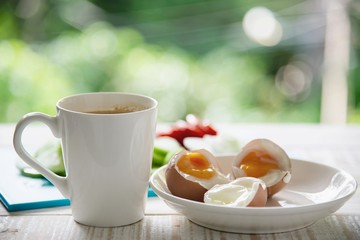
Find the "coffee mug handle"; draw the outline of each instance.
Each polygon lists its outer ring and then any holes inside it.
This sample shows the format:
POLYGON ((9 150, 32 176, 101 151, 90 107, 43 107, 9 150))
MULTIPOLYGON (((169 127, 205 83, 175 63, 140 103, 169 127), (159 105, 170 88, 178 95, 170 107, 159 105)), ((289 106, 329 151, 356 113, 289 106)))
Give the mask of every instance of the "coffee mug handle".
POLYGON ((63 197, 69 198, 69 191, 66 177, 61 177, 53 173, 53 172, 46 168, 39 162, 34 159, 24 147, 22 141, 22 135, 24 130, 30 123, 35 122, 41 122, 48 126, 52 132, 55 137, 60 138, 60 131, 57 117, 52 117, 48 115, 41 113, 30 113, 25 115, 17 124, 15 130, 13 139, 13 143, 15 150, 22 160, 32 167, 40 173, 56 186, 60 192, 65 196, 63 197))

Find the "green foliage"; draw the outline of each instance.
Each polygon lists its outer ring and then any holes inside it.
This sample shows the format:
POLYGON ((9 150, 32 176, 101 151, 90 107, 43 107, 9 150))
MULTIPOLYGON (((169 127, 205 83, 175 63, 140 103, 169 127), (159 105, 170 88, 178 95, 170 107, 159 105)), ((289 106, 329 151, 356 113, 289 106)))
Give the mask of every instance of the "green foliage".
POLYGON ((17 40, 0 41, 0 50, 1 54, 0 63, 0 84, 1 88, 0 117, 0 121, 18 121, 19 117, 30 111, 42 111, 47 113, 54 114, 55 110, 54 105, 58 99, 72 92, 68 84, 68 80, 63 71, 57 66, 51 63, 47 58, 31 49, 21 41, 17 40))
MULTIPOLYGON (((117 2, 92 0, 60 1, 45 0, 36 5, 27 6, 28 1, 17 1, 0 2, 0 79, 0 122, 13 122, 29 111, 39 111, 55 115, 55 103, 60 98, 73 93, 104 91, 120 91, 135 92, 152 96, 159 101, 159 121, 177 121, 191 112, 212 121, 263 122, 318 122, 320 109, 320 81, 322 42, 311 45, 306 43, 296 44, 300 40, 286 36, 287 40, 275 47, 262 47, 250 41, 241 30, 241 19, 246 11, 257 5, 267 6, 275 11, 283 12, 282 20, 285 27, 296 20, 296 7, 307 1, 240 2, 235 0, 217 1, 145 1, 141 0, 117 2), (303 88, 296 93, 293 88, 297 86, 281 82, 281 74, 284 68, 296 66, 308 75, 308 80, 303 88)), ((351 68, 350 76, 351 109, 350 113, 350 121, 358 121, 359 94, 358 73, 360 67, 356 65, 351 68)), ((352 12, 352 21, 358 24, 357 14, 352 12)), ((359 56, 359 49, 355 46, 353 58, 359 56)), ((354 34, 355 41, 359 34, 354 34)))
MULTIPOLYGON (((162 47, 146 43, 138 32, 128 28, 117 28, 105 23, 98 22, 88 27, 82 32, 68 32, 51 41, 35 45, 32 48, 20 40, 9 40, 0 42, 0 50, 3 56, 0 60, 2 95, 1 121, 16 121, 25 113, 29 111, 40 111, 51 114, 55 113, 54 105, 57 99, 69 94, 83 92, 110 91, 122 91, 135 92, 152 96, 159 101, 159 121, 176 121, 190 112, 216 121, 265 121, 269 119, 273 121, 281 120, 276 116, 284 117, 286 100, 268 79, 266 65, 259 58, 252 56, 241 56, 225 47, 220 47, 199 58, 174 46, 162 47)), ((285 119, 289 121, 316 121, 316 115, 306 114, 292 110, 295 116, 285 119)))

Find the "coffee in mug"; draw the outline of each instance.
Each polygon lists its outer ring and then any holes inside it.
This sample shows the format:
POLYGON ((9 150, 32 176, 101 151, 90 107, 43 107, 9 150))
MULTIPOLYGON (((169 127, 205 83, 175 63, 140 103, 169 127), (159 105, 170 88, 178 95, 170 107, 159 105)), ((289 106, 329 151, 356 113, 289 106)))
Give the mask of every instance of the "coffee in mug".
POLYGON ((87 113, 98 114, 114 114, 127 113, 139 111, 147 109, 146 108, 145 106, 138 104, 130 104, 128 105, 120 106, 116 106, 110 109, 104 109, 106 110, 99 109, 101 110, 95 110, 87 112, 87 113))

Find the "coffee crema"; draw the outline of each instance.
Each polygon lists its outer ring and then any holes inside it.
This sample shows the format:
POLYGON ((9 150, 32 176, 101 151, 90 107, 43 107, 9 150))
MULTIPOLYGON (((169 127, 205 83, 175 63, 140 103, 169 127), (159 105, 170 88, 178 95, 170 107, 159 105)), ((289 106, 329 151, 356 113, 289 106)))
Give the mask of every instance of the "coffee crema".
POLYGON ((111 109, 97 110, 92 111, 88 111, 85 113, 96 114, 115 114, 128 113, 140 111, 147 109, 145 106, 141 105, 137 104, 139 105, 131 105, 121 106, 117 106, 111 109))

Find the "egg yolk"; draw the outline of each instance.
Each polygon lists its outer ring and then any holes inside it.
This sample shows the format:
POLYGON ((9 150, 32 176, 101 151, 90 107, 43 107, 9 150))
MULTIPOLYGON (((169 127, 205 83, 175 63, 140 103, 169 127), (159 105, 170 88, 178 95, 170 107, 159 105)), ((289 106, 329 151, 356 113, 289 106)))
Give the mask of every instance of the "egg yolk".
POLYGON ((202 154, 195 152, 190 152, 185 154, 178 160, 177 165, 178 169, 182 172, 186 174, 188 174, 194 177, 202 179, 209 179, 213 177, 215 175, 215 171, 211 164, 202 154))
POLYGON ((266 153, 262 152, 250 152, 242 161, 240 167, 246 174, 248 176, 257 178, 265 176, 271 169, 279 169, 278 163, 277 162, 273 157, 266 153))

